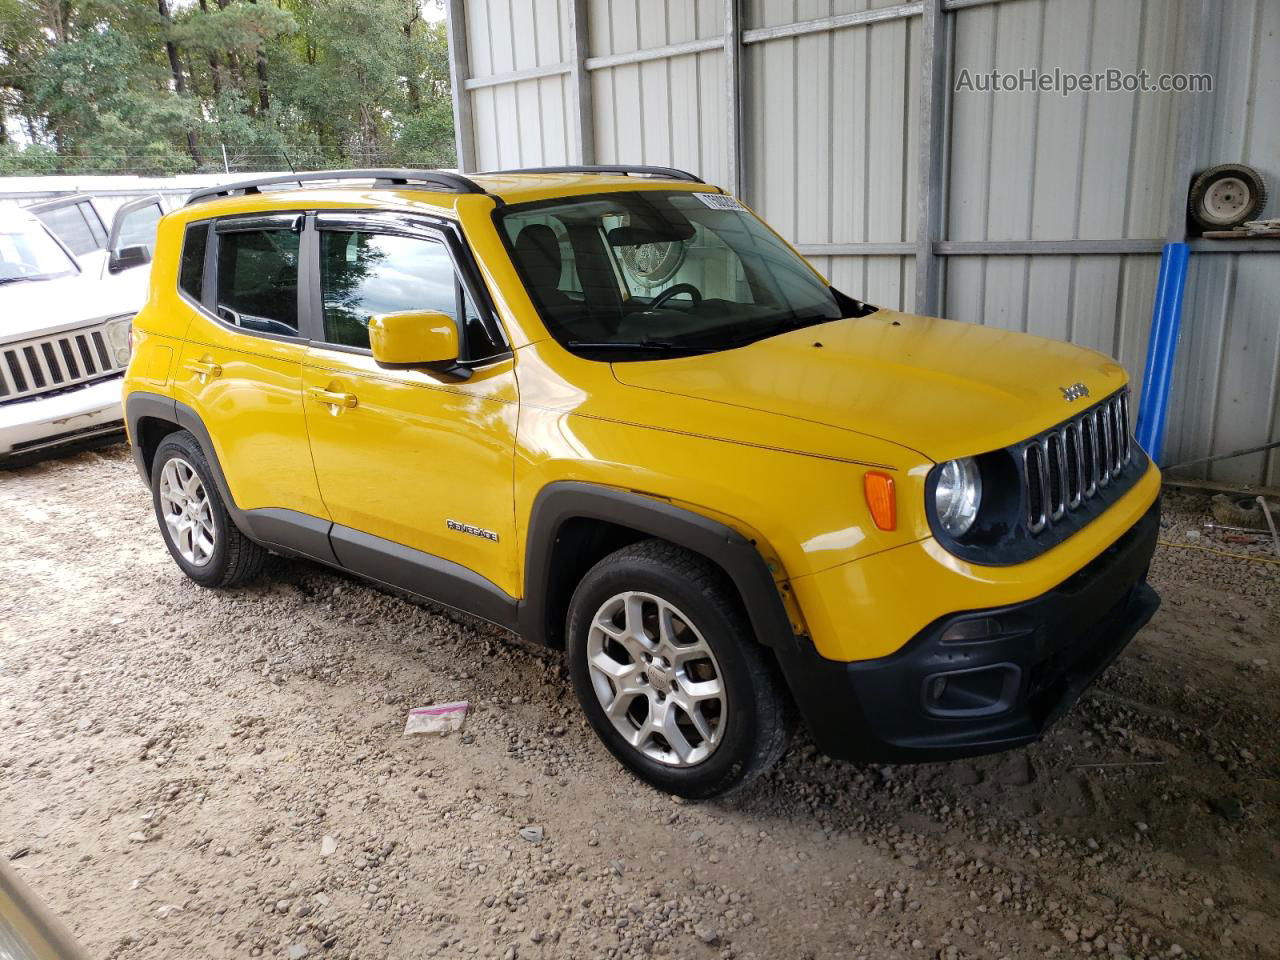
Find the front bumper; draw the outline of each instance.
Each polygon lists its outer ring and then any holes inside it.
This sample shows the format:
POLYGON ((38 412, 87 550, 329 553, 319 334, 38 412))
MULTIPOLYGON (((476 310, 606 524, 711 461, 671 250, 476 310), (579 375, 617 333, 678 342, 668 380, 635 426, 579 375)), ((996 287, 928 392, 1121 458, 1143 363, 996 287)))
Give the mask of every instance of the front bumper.
POLYGON ((937 619, 891 656, 849 663, 824 659, 810 647, 781 654, 782 667, 814 740, 825 753, 841 759, 880 761, 927 761, 993 752, 1036 741, 1080 696, 1154 614, 1161 601, 1145 579, 1159 530, 1159 500, 1139 520, 1092 562, 1057 587, 1029 601, 996 608, 958 613, 937 619))
POLYGON ((98 382, 52 394, 0 405, 0 460, 41 453, 112 434, 124 429, 121 402, 122 377, 118 375, 98 382))

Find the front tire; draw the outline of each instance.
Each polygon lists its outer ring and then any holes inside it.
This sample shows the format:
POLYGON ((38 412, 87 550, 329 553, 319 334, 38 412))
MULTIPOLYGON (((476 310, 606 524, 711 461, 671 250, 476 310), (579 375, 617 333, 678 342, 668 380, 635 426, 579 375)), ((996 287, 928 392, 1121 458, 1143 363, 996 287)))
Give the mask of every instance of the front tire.
POLYGON ((219 493, 206 457, 195 437, 189 431, 179 431, 165 437, 156 451, 151 472, 154 507, 163 538, 174 560, 190 579, 205 587, 226 587, 240 585, 253 579, 261 572, 266 556, 266 550, 243 535, 232 520, 219 493))
POLYGON ((612 754, 641 779, 666 792, 695 799, 720 796, 745 786, 774 764, 786 749, 792 728, 791 707, 771 659, 752 634, 733 587, 723 572, 700 556, 664 541, 647 540, 622 548, 600 561, 586 574, 573 595, 568 613, 567 652, 574 689, 590 724, 612 754))

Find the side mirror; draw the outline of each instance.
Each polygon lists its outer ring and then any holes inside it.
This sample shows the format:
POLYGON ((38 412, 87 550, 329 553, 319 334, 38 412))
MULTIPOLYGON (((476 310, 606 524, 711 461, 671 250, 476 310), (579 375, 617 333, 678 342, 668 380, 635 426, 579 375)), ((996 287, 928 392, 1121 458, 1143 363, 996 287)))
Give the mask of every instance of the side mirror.
POLYGON ((150 250, 144 245, 135 245, 120 248, 111 252, 108 259, 108 271, 113 274, 119 273, 149 263, 151 259, 150 250))
POLYGON ((375 360, 379 365, 392 368, 431 367, 463 379, 469 377, 471 371, 457 365, 459 350, 457 329, 453 319, 444 313, 429 311, 405 311, 371 316, 368 328, 371 349, 375 360))

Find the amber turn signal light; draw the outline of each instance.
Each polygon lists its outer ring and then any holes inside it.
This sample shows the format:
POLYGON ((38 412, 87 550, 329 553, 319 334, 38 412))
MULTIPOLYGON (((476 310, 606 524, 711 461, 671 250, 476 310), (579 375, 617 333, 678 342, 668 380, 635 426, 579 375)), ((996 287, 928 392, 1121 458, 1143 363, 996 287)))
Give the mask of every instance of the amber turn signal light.
POLYGON ((864 491, 869 508, 876 526, 882 530, 891 531, 896 529, 896 501, 893 477, 879 472, 869 472, 864 475, 864 491))

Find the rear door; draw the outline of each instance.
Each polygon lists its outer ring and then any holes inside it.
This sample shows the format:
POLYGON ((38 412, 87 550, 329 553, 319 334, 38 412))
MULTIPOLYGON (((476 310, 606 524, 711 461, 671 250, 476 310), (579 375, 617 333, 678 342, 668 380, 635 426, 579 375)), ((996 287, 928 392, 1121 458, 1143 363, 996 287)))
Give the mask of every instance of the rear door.
MULTIPOLYGON (((187 225, 180 274, 181 297, 193 314, 174 378, 176 398, 194 409, 206 427, 237 506, 243 510, 292 511, 292 515, 275 518, 306 522, 300 515, 328 520, 311 462, 302 403, 301 374, 308 341, 299 329, 300 266, 303 217, 297 213, 263 216, 241 216, 187 225)), ((318 537, 322 553, 327 553, 327 538, 318 537)), ((327 529, 327 524, 310 524, 311 529, 327 529)), ((256 534, 270 538, 255 527, 256 534)))
POLYGON ((446 227, 369 215, 321 213, 314 222, 316 269, 312 291, 314 337, 303 373, 304 404, 320 491, 335 523, 379 539, 379 543, 333 530, 334 549, 345 564, 368 567, 373 553, 396 554, 387 544, 401 545, 460 565, 489 580, 510 596, 518 596, 513 499, 513 465, 518 393, 512 358, 458 238, 446 227), (368 324, 370 315, 401 311, 439 311, 451 315, 459 326, 464 359, 472 362, 472 376, 465 381, 428 369, 389 369, 378 366, 369 349, 368 324))

